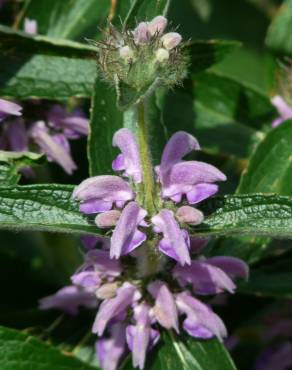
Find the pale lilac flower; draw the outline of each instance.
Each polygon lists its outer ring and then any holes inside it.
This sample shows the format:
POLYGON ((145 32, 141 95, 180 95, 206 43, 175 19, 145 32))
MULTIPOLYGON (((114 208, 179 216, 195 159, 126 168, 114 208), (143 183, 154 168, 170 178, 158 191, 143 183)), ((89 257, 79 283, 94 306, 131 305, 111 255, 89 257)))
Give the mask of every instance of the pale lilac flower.
POLYGON ((185 314, 186 318, 183 323, 183 327, 188 333, 190 335, 197 338, 206 339, 212 338, 214 335, 220 340, 227 336, 227 332, 224 324, 222 321, 209 307, 193 297, 187 292, 177 294, 176 301, 179 310, 181 314, 185 314))
POLYGON ((126 325, 122 323, 116 323, 111 326, 110 331, 110 336, 107 338, 103 338, 99 339, 96 343, 96 351, 99 363, 103 370, 116 370, 124 354, 126 345, 126 325))
POLYGON ((146 235, 138 229, 138 226, 142 224, 147 213, 146 211, 139 207, 138 203, 134 202, 130 202, 123 210, 117 224, 115 228, 111 239, 110 256, 117 259, 122 255, 130 253, 140 245, 146 240, 146 235))
POLYGON ((120 208, 123 207, 126 202, 134 199, 134 193, 128 183, 121 178, 117 176, 105 175, 107 176, 96 176, 83 181, 80 185, 76 187, 73 193, 73 197, 81 201, 80 211, 88 214, 93 213, 103 212, 111 210, 114 205, 120 208))
POLYGON ((83 136, 88 135, 89 129, 89 120, 81 110, 77 108, 70 113, 61 105, 56 104, 48 111, 47 116, 48 125, 57 131, 60 130, 64 134, 66 138, 71 139, 77 139, 83 136))
POLYGON ((277 110, 279 114, 279 117, 275 119, 272 123, 272 127, 276 127, 286 120, 292 119, 292 107, 288 105, 284 99, 281 96, 277 95, 272 98, 272 103, 275 107, 277 110))
POLYGON ((173 271, 174 277, 177 278, 181 286, 185 287, 189 284, 191 284, 195 293, 205 295, 221 293, 227 291, 230 293, 234 293, 236 286, 231 279, 240 278, 248 279, 248 266, 240 259, 232 257, 219 256, 221 257, 214 257, 204 260, 196 260, 192 261, 190 266, 184 267, 177 265, 173 271))
POLYGON ((48 160, 57 162, 64 170, 66 173, 71 174, 77 167, 71 156, 70 149, 67 139, 64 135, 50 135, 49 131, 44 121, 37 121, 33 126, 31 130, 31 137, 40 148, 41 152, 47 155, 48 160))
POLYGON ((29 34, 33 35, 37 34, 38 30, 38 26, 37 21, 33 19, 25 18, 24 23, 24 31, 29 34))
POLYGON ((163 238, 159 243, 159 249, 165 254, 179 262, 182 266, 191 263, 189 251, 190 246, 189 243, 189 238, 187 234, 179 226, 175 219, 172 211, 166 209, 162 209, 159 214, 151 218, 151 220, 155 227, 155 231, 163 234, 163 238))
POLYGON ((171 32, 162 36, 161 41, 163 45, 167 50, 171 50, 178 46, 181 42, 182 41, 182 37, 179 33, 175 32, 171 32))
POLYGON ((124 128, 119 130, 114 134, 113 139, 113 145, 119 148, 122 152, 118 156, 113 162, 112 166, 114 171, 124 171, 126 176, 132 178, 135 183, 140 183, 142 180, 142 171, 141 167, 139 149, 136 141, 132 133, 128 129, 124 128))
POLYGON ((166 27, 168 22, 166 18, 163 16, 157 16, 151 20, 147 25, 148 31, 151 36, 154 36, 158 34, 162 34, 164 31, 166 27))
POLYGON ((39 301, 39 307, 44 310, 51 309, 57 309, 61 310, 70 315, 74 316, 78 314, 80 307, 95 308, 97 305, 96 297, 92 293, 83 290, 73 285, 62 288, 53 295, 44 298, 39 301))
POLYGON ((126 337, 129 347, 132 352, 133 362, 133 367, 139 367, 141 370, 144 369, 145 362, 147 350, 151 347, 156 344, 159 339, 159 332, 151 328, 151 322, 150 309, 149 305, 143 303, 134 307, 134 318, 136 322, 136 325, 131 325, 127 327, 126 337))
POLYGON ((218 181, 225 181, 226 177, 223 173, 213 166, 203 162, 193 161, 183 161, 182 158, 187 154, 194 150, 199 150, 199 145, 195 139, 190 135, 184 132, 178 132, 171 137, 163 152, 161 163, 156 169, 157 174, 162 186, 162 197, 171 199, 175 202, 180 202, 185 194, 190 204, 195 204, 215 194, 218 190, 218 186, 214 183, 218 181))
POLYGON ((161 281, 156 281, 148 285, 148 290, 155 300, 155 304, 153 308, 152 307, 152 312, 155 318, 159 324, 167 329, 171 329, 172 328, 179 332, 178 323, 178 314, 174 296, 172 294, 169 289, 167 285, 161 281))
POLYGON ((103 334, 109 322, 118 316, 125 314, 127 309, 135 303, 141 296, 139 292, 135 286, 129 283, 124 283, 121 287, 117 289, 117 293, 116 297, 110 299, 104 300, 100 307, 95 320, 92 331, 100 336, 103 334))
POLYGON ((147 43, 150 39, 150 34, 149 34, 147 22, 140 22, 134 31, 134 38, 136 43, 139 44, 147 43))
POLYGON ((6 100, 0 98, 0 122, 4 119, 10 115, 17 116, 21 116, 22 114, 22 107, 15 103, 10 101, 6 100))

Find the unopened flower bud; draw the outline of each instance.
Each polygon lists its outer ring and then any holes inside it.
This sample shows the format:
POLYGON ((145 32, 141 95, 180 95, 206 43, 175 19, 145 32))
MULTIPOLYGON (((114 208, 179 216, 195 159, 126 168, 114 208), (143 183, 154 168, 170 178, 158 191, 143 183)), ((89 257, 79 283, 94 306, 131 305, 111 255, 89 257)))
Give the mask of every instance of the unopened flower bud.
POLYGON ((178 33, 174 32, 170 32, 170 33, 165 34, 161 39, 163 45, 166 49, 171 50, 177 46, 179 45, 182 40, 182 36, 178 33))
POLYGON ((119 51, 120 57, 125 60, 128 61, 134 57, 134 53, 132 49, 128 46, 124 46, 119 49, 119 51))
POLYGON ((161 63, 168 60, 169 58, 169 54, 168 50, 167 50, 163 48, 159 48, 156 52, 155 55, 156 53, 156 60, 161 63))
POLYGON ((187 223, 191 225, 197 225, 203 222, 204 216, 202 212, 192 207, 188 206, 182 206, 177 210, 176 215, 177 219, 182 223, 187 223))
POLYGON ((99 299, 103 299, 101 300, 113 298, 116 294, 116 292, 118 288, 118 284, 116 283, 107 283, 105 284, 104 284, 99 288, 96 291, 96 297, 99 299))
POLYGON ((136 43, 139 44, 147 43, 149 41, 149 37, 148 26, 146 22, 140 22, 134 31, 134 38, 136 43))
POLYGON ((148 23, 148 30, 151 36, 153 36, 156 34, 162 34, 164 31, 167 25, 167 20, 165 17, 161 16, 156 16, 152 21, 148 23))
POLYGON ((121 212, 117 210, 111 210, 106 212, 98 214, 95 219, 95 222, 98 227, 103 228, 109 228, 115 226, 116 226, 121 214, 121 212))

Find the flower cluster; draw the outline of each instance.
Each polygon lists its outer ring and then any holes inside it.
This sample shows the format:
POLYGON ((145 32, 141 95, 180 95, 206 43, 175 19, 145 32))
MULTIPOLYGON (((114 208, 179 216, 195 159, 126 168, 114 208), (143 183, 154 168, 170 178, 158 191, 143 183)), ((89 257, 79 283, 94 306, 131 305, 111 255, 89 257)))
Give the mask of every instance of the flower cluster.
POLYGON ((102 248, 95 248, 95 240, 90 237, 87 243, 90 248, 85 257, 85 262, 72 277, 73 285, 51 297, 44 298, 41 302, 41 308, 50 308, 54 307, 75 312, 80 305, 87 306, 94 304, 90 299, 95 299, 99 306, 92 330, 98 337, 96 348, 101 367, 105 370, 115 370, 124 354, 128 351, 132 352, 134 366, 143 370, 147 352, 160 340, 159 327, 180 332, 181 328, 195 338, 207 339, 215 336, 221 340, 226 336, 226 329, 223 322, 213 311, 209 305, 194 296, 207 296, 225 292, 233 293, 235 289, 234 278, 247 278, 249 268, 240 259, 230 257, 197 258, 206 241, 190 237, 189 232, 193 226, 202 222, 204 217, 202 213, 192 206, 216 193, 218 189, 216 182, 226 180, 225 175, 212 165, 197 161, 187 161, 182 158, 192 151, 200 149, 199 144, 195 138, 186 132, 177 132, 169 140, 163 152, 160 165, 155 168, 156 178, 153 210, 145 209, 144 194, 140 187, 145 180, 138 145, 132 132, 125 128, 116 132, 113 138, 113 145, 119 148, 121 152, 113 162, 113 170, 119 172, 120 176, 98 176, 87 179, 74 189, 73 197, 80 201, 80 209, 83 213, 94 216, 95 223, 100 228, 107 228, 112 235, 105 240, 102 248), (83 301, 80 295, 85 293, 89 296, 83 301))
POLYGON ((106 80, 117 87, 118 95, 123 95, 123 90, 131 91, 131 95, 141 96, 152 90, 153 86, 160 85, 172 86, 180 82, 185 77, 188 61, 188 57, 185 53, 181 35, 176 32, 172 32, 164 33, 167 26, 167 19, 162 16, 158 16, 149 22, 140 22, 134 30, 119 31, 111 25, 103 41, 97 44, 98 48, 99 64, 102 73, 106 80))
POLYGON ((81 110, 75 109, 72 113, 68 113, 63 106, 55 104, 46 112, 44 121, 30 122, 26 122, 21 116, 21 112, 22 108, 17 104, 0 98, 0 121, 3 121, 1 129, 2 131, 0 139, 0 149, 19 152, 28 150, 30 146, 36 146, 37 150, 45 154, 49 160, 58 163, 69 175, 77 168, 71 156, 69 140, 77 139, 88 134, 89 122, 81 110), (11 119, 11 115, 16 117, 11 119))

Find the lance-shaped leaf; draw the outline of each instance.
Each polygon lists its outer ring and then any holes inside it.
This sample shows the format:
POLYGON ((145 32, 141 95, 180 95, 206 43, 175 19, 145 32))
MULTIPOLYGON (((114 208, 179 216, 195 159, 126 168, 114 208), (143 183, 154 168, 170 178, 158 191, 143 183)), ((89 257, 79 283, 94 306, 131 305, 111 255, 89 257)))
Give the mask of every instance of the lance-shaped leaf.
POLYGON ((4 327, 0 327, 0 350, 2 354, 0 361, 0 366, 1 370, 20 370, 29 368, 33 369, 52 370, 50 369, 75 370, 93 370, 98 368, 94 367, 94 368, 75 358, 71 354, 70 356, 66 355, 56 348, 52 347, 36 338, 15 330, 4 327))
POLYGON ((27 98, 31 97, 61 99, 73 96, 87 97, 91 96, 97 70, 96 63, 92 58, 96 49, 90 46, 65 40, 55 40, 42 36, 30 36, 23 33, 14 31, 1 25, 0 30, 0 48, 1 52, 0 61, 0 94, 14 98, 27 98))
POLYGON ((203 203, 200 207, 205 216, 204 223, 193 229, 193 233, 201 236, 206 235, 261 235, 279 238, 292 238, 292 198, 284 196, 258 194, 228 195, 211 198, 203 203))
POLYGON ((77 202, 72 200, 73 187, 65 185, 38 185, 10 187, 0 187, 0 228, 5 229, 32 230, 39 230, 55 232, 66 232, 82 234, 90 233, 95 234, 99 234, 99 230, 92 220, 91 221, 79 212, 79 206, 77 202))
POLYGON ((275 129, 271 129, 262 142, 258 146, 250 159, 248 167, 244 174, 242 176, 238 191, 240 193, 254 193, 259 192, 268 193, 272 192, 283 195, 292 195, 292 156, 292 121, 290 120, 282 124, 275 129))

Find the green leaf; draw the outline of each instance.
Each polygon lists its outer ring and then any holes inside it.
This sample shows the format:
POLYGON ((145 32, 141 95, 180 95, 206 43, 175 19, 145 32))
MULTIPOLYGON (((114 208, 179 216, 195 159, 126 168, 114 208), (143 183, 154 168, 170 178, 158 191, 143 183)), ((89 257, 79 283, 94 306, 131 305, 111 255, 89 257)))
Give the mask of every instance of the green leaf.
POLYGON ((263 128, 265 124, 270 124, 276 113, 275 109, 268 98, 254 89, 241 83, 236 80, 214 72, 204 72, 194 77, 193 81, 189 80, 185 81, 183 88, 179 88, 169 92, 163 103, 163 120, 166 128, 169 134, 174 133, 177 129, 177 122, 180 121, 180 129, 190 132, 195 134, 203 148, 213 153, 219 153, 227 155, 232 155, 242 158, 246 158, 255 139, 263 133, 256 131, 263 128))
POLYGON ((7 163, 0 163, 0 186, 4 186, 13 185, 17 184, 20 178, 20 175, 16 169, 12 166, 7 163))
POLYGON ((279 10, 278 15, 274 19, 268 30, 266 41, 266 45, 277 54, 287 56, 292 56, 292 35, 291 31, 292 27, 292 0, 285 0, 284 2, 279 10))
POLYGON ((206 217, 203 223, 197 227, 193 229, 194 234, 199 236, 216 235, 226 236, 231 235, 251 235, 268 236, 278 238, 292 238, 292 197, 274 195, 254 194, 250 195, 246 194, 244 195, 228 195, 211 198, 202 204, 201 208, 206 217))
POLYGON ((34 97, 38 98, 59 99, 67 98, 73 96, 87 97, 91 95, 96 75, 97 67, 95 61, 90 59, 96 49, 91 46, 86 45, 64 40, 54 40, 41 36, 31 36, 18 32, 12 30, 6 27, 1 26, 0 31, 0 48, 2 51, 0 58, 0 95, 16 98, 27 98, 34 97))
POLYGON ((110 0, 50 0, 50 7, 46 0, 30 0, 28 6, 25 8, 23 16, 34 19, 38 22, 39 33, 47 35, 56 38, 61 38, 78 39, 86 37, 93 37, 98 31, 98 27, 103 26, 110 12, 110 0))
POLYGON ((0 57, 0 95, 18 99, 31 98, 64 99, 74 96, 79 97, 87 97, 91 96, 97 69, 95 62, 84 59, 62 57, 43 55, 34 55, 18 53, 13 55, 8 54, 0 57))
POLYGON ((266 193, 275 193, 283 195, 292 195, 292 189, 291 185, 292 181, 292 158, 291 154, 292 142, 292 121, 287 121, 276 128, 270 130, 262 142, 258 146, 250 159, 248 167, 246 171, 243 175, 239 187, 238 192, 243 193, 255 193, 259 192, 266 193))
POLYGON ((236 49, 241 46, 241 43, 236 41, 210 40, 206 41, 202 40, 196 40, 190 44, 189 48, 191 57, 191 64, 190 71, 193 73, 197 73, 202 71, 210 67, 214 64, 216 64, 223 60, 228 54, 236 49))
MULTIPOLYGON (((166 333, 163 333, 160 344, 154 353, 149 355, 149 359, 145 366, 147 370, 217 370, 236 370, 235 366, 232 361, 228 353, 220 342, 216 339, 201 341, 189 338, 185 341, 180 340, 178 337, 170 336, 166 333)), ((131 359, 130 357, 121 369, 122 370, 132 370, 131 359)))
POLYGON ((240 282, 238 286, 239 292, 249 294, 253 294, 261 296, 270 296, 280 298, 292 298, 292 287, 291 283, 292 279, 291 263, 292 263, 291 259, 284 258, 286 259, 283 261, 273 261, 272 265, 268 266, 261 267, 251 271, 250 277, 247 282, 240 282))
POLYGON ((0 50, 1 50, 11 53, 11 48, 17 48, 16 52, 23 52, 25 49, 25 53, 63 56, 70 57, 80 57, 92 58, 96 52, 96 48, 92 45, 61 39, 55 39, 50 37, 39 35, 31 35, 21 31, 18 31, 0 24, 0 50))
POLYGON ((45 343, 34 337, 18 331, 0 326, 0 350, 2 354, 0 361, 0 366, 1 370, 17 370, 32 369, 53 370, 51 369, 60 370, 93 370, 94 368, 71 356, 66 355, 55 348, 45 343))
POLYGON ((72 196, 73 187, 68 185, 38 185, 7 187, 0 187, 0 229, 33 230, 84 234, 88 233, 101 234, 95 224, 79 212, 79 204, 71 198, 72 196))

